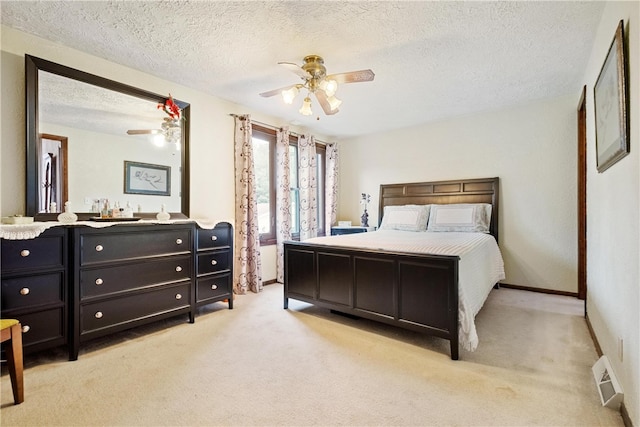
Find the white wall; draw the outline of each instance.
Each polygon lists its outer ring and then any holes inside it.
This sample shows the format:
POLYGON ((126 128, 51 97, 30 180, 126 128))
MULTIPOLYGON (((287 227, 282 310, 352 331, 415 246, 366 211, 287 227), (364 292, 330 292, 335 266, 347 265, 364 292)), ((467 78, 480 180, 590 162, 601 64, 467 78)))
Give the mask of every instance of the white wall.
POLYGON ((640 7, 638 2, 607 2, 584 77, 584 81, 587 85, 587 212, 587 282, 588 286, 587 301, 588 317, 603 351, 609 358, 625 392, 624 403, 634 425, 640 426, 640 278, 639 270, 640 258, 640 130, 640 7), (595 124, 593 96, 593 88, 620 20, 624 20, 628 57, 630 120, 630 154, 601 174, 597 173, 595 154, 595 124), (618 354, 618 339, 624 342, 622 360, 618 354))
POLYGON ((370 225, 378 225, 379 184, 469 178, 500 177, 499 237, 506 268, 505 283, 575 293, 577 289, 576 149, 576 109, 579 98, 577 94, 498 111, 489 112, 377 135, 363 136, 340 142, 339 205, 338 219, 351 221, 357 225, 362 211, 358 198, 362 192, 371 193, 370 225))

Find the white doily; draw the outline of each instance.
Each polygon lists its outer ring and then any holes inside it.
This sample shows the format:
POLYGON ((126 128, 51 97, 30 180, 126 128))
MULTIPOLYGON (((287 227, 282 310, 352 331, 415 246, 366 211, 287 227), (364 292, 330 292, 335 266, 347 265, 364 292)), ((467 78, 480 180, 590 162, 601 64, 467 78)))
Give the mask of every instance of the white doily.
POLYGON ((44 233, 47 229, 58 226, 87 226, 95 228, 102 228, 116 225, 129 224, 143 225, 146 224, 174 224, 195 222, 201 229, 213 229, 218 223, 226 221, 219 221, 204 219, 184 219, 166 220, 162 221, 153 219, 144 219, 136 222, 126 221, 108 222, 86 221, 79 221, 71 223, 62 223, 57 221, 43 222, 35 222, 28 224, 4 224, 0 225, 0 238, 11 240, 20 240, 33 239, 44 233))

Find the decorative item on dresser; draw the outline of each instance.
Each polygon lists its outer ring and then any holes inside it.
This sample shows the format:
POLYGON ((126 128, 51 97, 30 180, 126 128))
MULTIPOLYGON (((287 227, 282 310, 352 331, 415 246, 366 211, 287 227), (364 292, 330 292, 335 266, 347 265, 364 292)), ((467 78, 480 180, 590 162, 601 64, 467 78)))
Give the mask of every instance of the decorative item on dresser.
POLYGON ((22 324, 24 354, 68 344, 68 298, 67 261, 68 247, 67 230, 63 227, 56 227, 46 231, 36 239, 16 240, 1 239, 1 318, 16 318, 22 324))
POLYGON ((71 207, 71 203, 67 201, 64 205, 64 212, 63 212, 57 216, 58 221, 64 223, 71 223, 76 222, 78 218, 76 214, 72 212, 71 207))
POLYGON ((363 213, 361 217, 361 226, 363 227, 367 227, 369 226, 368 222, 368 218, 369 216, 367 210, 367 206, 370 201, 370 194, 365 193, 361 193, 361 198, 360 203, 364 205, 364 209, 363 213))

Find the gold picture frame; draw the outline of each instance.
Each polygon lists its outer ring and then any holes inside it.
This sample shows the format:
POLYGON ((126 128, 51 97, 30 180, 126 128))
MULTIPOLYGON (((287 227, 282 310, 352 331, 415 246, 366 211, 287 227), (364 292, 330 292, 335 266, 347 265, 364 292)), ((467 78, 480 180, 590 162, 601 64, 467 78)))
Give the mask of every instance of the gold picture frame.
POLYGON ((602 173, 628 154, 630 150, 628 127, 628 112, 626 70, 626 61, 624 43, 624 23, 621 19, 618 26, 604 62, 594 87, 594 96, 596 135, 596 149, 597 169, 598 173, 602 173))

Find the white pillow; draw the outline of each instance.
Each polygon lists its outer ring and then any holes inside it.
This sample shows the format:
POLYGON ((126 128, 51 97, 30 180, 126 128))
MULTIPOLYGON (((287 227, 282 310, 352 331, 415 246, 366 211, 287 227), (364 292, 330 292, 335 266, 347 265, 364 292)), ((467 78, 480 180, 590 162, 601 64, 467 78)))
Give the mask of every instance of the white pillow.
POLYGON ((460 204, 438 205, 431 205, 429 221, 427 230, 430 231, 457 232, 476 232, 489 233, 492 205, 482 203, 480 204, 460 204))
POLYGON ((430 205, 403 205, 399 206, 385 206, 383 214, 383 217, 380 229, 408 231, 426 231, 430 205))

